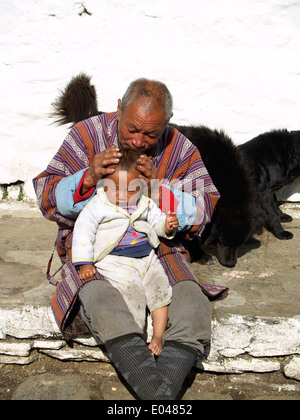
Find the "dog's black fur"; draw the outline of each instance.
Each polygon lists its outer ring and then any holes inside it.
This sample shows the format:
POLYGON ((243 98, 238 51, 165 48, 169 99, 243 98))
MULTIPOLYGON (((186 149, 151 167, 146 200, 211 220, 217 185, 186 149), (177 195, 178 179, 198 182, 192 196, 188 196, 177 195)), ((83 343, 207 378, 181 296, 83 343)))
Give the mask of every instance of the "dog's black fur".
MULTIPOLYGON (((240 152, 229 137, 224 132, 210 129, 203 126, 194 127, 188 126, 174 126, 191 141, 198 149, 206 167, 211 177, 221 196, 212 218, 212 222, 207 226, 202 236, 202 241, 206 244, 215 243, 217 247, 217 258, 222 265, 229 267, 234 267, 237 261, 239 248, 250 239, 253 234, 261 234, 263 230, 263 221, 260 214, 260 210, 256 204, 256 195, 249 169, 240 152)), ((201 255, 199 251, 199 246, 195 239, 188 247, 193 259, 197 256, 201 255)))
POLYGON ((97 94, 94 85, 91 85, 91 77, 83 73, 82 73, 77 76, 72 78, 70 82, 66 86, 60 93, 60 94, 52 105, 55 111, 49 115, 54 118, 56 123, 60 125, 71 123, 73 125, 83 120, 101 113, 98 109, 97 94))
MULTIPOLYGON (((260 211, 256 204, 256 198, 255 191, 250 173, 241 153, 229 137, 221 131, 211 130, 205 126, 195 127, 174 126, 195 144, 199 150, 203 160, 214 183, 221 194, 221 198, 218 203, 211 223, 207 225, 202 236, 202 243, 209 243, 216 242, 218 259, 221 264, 230 267, 234 267, 237 261, 239 248, 254 234, 262 234, 263 221, 260 216, 260 211)), ((54 105, 56 111, 52 116, 60 118, 56 121, 60 124, 71 123, 76 123, 88 117, 99 114, 95 89, 90 84, 90 79, 82 75, 73 78, 57 100, 54 105)), ((200 248, 199 239, 188 242, 188 246, 193 260, 198 260, 203 263, 208 261, 207 257, 200 248)))
POLYGON ((300 131, 274 130, 261 135, 237 147, 240 150, 252 171, 252 175, 256 186, 258 200, 265 223, 265 227, 277 237, 282 240, 293 239, 293 234, 283 229, 281 222, 290 222, 293 220, 291 216, 283 213, 279 208, 279 204, 277 200, 276 193, 280 188, 287 185, 300 176, 300 131))

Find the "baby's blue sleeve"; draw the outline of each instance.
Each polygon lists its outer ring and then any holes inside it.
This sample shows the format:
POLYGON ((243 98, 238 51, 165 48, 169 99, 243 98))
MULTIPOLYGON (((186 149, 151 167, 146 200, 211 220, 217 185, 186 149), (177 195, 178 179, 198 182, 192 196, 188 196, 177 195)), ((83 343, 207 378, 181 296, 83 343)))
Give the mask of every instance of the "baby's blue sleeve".
POLYGON ((79 214, 85 206, 95 194, 95 190, 90 197, 82 201, 75 203, 73 198, 74 194, 79 186, 81 179, 87 168, 85 168, 70 176, 61 179, 57 186, 56 191, 56 198, 57 204, 60 214, 66 217, 76 219, 79 214))

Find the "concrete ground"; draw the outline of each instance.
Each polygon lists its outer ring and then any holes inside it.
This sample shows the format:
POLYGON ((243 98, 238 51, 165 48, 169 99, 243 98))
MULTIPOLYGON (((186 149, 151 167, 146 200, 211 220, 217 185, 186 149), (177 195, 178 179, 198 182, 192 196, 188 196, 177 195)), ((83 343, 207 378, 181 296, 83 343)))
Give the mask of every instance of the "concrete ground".
MULTIPOLYGON (((183 400, 231 399, 300 399, 300 264, 299 260, 300 238, 300 213, 298 205, 286 205, 285 211, 294 216, 294 221, 284 227, 295 235, 292 241, 280 241, 267 232, 242 248, 235 269, 225 268, 218 263, 204 267, 194 262, 194 268, 202 279, 211 284, 227 285, 230 289, 229 296, 223 301, 213 304, 213 328, 212 349, 208 361, 203 364, 203 370, 194 369, 185 384, 183 400)), ((36 208, 25 204, 0 202, 0 283, 1 287, 0 304, 0 399, 69 399, 134 400, 133 396, 120 380, 102 350, 98 348, 93 340, 76 340, 71 344, 64 341, 57 328, 49 305, 54 289, 46 280, 45 273, 56 235, 56 225, 44 220, 36 208)), ((56 258, 53 264, 52 275, 61 265, 56 258)))

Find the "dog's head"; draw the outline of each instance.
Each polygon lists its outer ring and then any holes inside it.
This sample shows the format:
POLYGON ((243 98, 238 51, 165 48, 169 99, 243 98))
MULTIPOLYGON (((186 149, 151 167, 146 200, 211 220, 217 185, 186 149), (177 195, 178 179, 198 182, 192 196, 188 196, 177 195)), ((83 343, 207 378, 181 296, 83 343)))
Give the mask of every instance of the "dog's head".
POLYGON ((232 268, 236 265, 238 257, 239 248, 243 244, 248 240, 251 235, 247 231, 237 233, 235 230, 234 235, 228 229, 224 229, 215 222, 212 226, 211 232, 209 238, 205 241, 205 245, 215 244, 217 251, 217 257, 220 264, 227 267, 232 268))
POLYGON ((228 218, 228 213, 226 216, 220 212, 214 219, 211 225, 211 228, 209 236, 205 241, 205 245, 215 244, 217 251, 217 256, 219 263, 227 267, 232 268, 236 265, 241 246, 248 242, 249 239, 254 235, 261 235, 263 232, 263 228, 264 222, 260 215, 256 213, 253 217, 235 217, 235 215, 231 213, 232 217, 228 218))

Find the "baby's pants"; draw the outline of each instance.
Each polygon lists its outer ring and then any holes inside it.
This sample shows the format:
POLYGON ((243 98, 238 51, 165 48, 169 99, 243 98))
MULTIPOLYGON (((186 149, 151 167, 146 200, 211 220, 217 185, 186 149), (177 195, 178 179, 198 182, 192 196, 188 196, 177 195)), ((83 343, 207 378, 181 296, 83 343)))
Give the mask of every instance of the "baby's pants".
MULTIPOLYGON (((135 320, 143 331, 146 324, 146 306, 152 312, 157 309, 170 304, 172 295, 172 288, 169 284, 168 278, 153 249, 148 256, 141 258, 134 258, 119 256, 109 255, 94 265, 108 282, 120 292, 135 320)), ((115 308, 116 312, 119 309, 115 308)))

